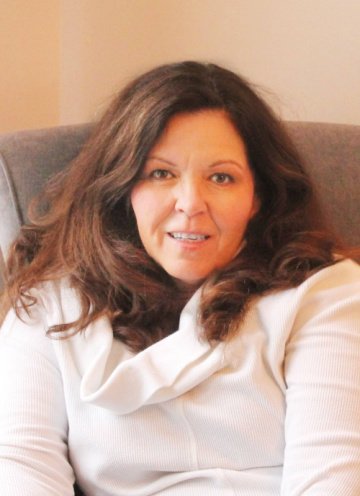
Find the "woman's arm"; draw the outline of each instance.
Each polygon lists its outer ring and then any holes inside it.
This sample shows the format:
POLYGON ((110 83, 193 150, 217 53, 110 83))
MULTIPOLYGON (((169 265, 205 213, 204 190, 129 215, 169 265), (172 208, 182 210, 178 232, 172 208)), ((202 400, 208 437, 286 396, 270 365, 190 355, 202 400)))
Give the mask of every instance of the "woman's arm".
POLYGON ((287 346, 285 361, 285 377, 287 385, 286 404, 287 409, 285 426, 286 446, 282 490, 281 494, 285 496, 325 495, 338 496, 358 496, 360 492, 360 271, 357 266, 349 264, 344 268, 344 264, 339 264, 339 269, 332 269, 333 276, 325 280, 319 278, 318 283, 311 288, 297 317, 293 332, 287 346))
POLYGON ((1 494, 5 496, 62 496, 73 495, 74 474, 68 460, 66 439, 67 435, 67 420, 62 385, 62 380, 53 355, 51 340, 45 336, 45 330, 40 318, 27 319, 27 323, 21 322, 11 310, 7 317, 0 332, 0 392, 1 396, 0 413, 0 482, 1 494))

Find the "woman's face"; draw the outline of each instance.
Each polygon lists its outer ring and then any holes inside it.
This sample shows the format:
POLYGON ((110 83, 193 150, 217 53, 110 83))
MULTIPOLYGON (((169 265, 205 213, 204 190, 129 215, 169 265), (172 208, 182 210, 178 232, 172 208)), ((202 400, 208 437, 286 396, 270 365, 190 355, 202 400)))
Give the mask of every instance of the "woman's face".
POLYGON ((248 163, 244 143, 226 114, 219 110, 205 110, 194 113, 177 114, 169 122, 165 130, 149 154, 140 179, 132 190, 131 199, 140 237, 147 252, 169 274, 180 282, 193 285, 198 285, 215 270, 225 266, 237 253, 241 245, 248 222, 258 209, 258 203, 255 193, 254 179, 248 163))

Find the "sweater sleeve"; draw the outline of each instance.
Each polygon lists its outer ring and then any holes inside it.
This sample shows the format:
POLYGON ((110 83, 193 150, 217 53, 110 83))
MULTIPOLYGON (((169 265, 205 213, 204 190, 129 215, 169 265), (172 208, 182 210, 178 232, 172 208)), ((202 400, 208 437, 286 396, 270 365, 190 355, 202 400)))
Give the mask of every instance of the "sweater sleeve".
POLYGON ((61 376, 57 367, 50 339, 45 336, 45 328, 40 318, 26 319, 26 323, 16 317, 13 311, 9 312, 0 332, 0 387, 1 395, 0 418, 0 487, 2 496, 64 496, 73 495, 74 474, 68 460, 66 439, 67 435, 67 423, 61 376))
POLYGON ((339 264, 339 268, 328 269, 329 278, 320 274, 310 286, 295 320, 294 327, 286 348, 284 371, 287 388, 286 399, 285 438, 286 444, 281 496, 358 496, 360 492, 360 278, 359 269, 355 264, 349 265, 339 264))

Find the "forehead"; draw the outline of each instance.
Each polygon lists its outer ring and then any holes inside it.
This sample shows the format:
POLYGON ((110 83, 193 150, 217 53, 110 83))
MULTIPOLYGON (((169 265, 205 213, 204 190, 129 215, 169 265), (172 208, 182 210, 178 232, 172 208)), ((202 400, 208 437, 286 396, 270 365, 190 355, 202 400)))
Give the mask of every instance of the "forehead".
POLYGON ((202 110, 197 112, 176 114, 168 122, 163 132, 158 140, 151 149, 150 155, 163 152, 165 151, 169 153, 176 152, 188 153, 193 150, 197 150, 205 155, 213 153, 231 153, 243 155, 246 153, 245 147, 245 143, 227 114, 221 110, 202 110))

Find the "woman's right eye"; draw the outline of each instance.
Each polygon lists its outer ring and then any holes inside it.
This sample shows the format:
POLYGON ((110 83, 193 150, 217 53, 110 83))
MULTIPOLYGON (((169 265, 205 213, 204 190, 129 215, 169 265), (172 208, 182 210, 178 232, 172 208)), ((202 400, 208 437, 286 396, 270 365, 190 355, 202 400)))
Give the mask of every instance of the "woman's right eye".
POLYGON ((149 177, 156 180, 161 180, 168 179, 173 176, 172 175, 168 170, 162 169, 155 169, 150 172, 149 177))

